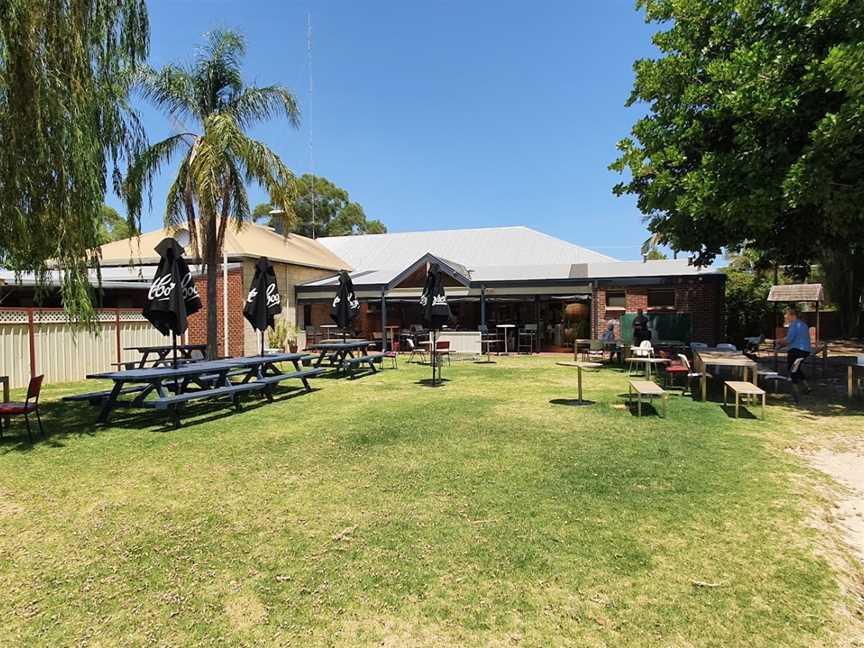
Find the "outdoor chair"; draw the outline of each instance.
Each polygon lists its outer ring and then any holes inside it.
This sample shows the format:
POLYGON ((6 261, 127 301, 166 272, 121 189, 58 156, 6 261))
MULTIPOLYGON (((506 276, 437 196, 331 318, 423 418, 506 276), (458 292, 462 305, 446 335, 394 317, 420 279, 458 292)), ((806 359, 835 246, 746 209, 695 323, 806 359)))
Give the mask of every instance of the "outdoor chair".
POLYGON ((601 340, 592 340, 589 345, 588 356, 588 361, 596 361, 603 362, 605 359, 605 346, 601 340))
POLYGON ((451 363, 450 345, 450 341, 443 340, 436 341, 434 353, 436 357, 439 361, 441 357, 446 357, 448 365, 448 367, 451 363))
POLYGON ((44 437, 44 433, 39 412, 38 403, 44 376, 40 375, 31 378, 28 386, 26 398, 24 402, 6 402, 0 403, 0 438, 2 438, 3 420, 8 417, 12 416, 23 415, 25 420, 28 438, 32 443, 32 437, 29 419, 29 414, 35 413, 39 427, 40 435, 44 437))
POLYGON ((682 366, 687 370, 686 379, 682 393, 684 396, 688 391, 692 392, 690 385, 691 380, 695 378, 700 379, 703 377, 712 378, 711 374, 704 372, 700 372, 694 371, 687 357, 683 354, 679 354, 678 356, 682 366))
POLYGON ((421 346, 417 346, 411 337, 405 339, 407 349, 410 353, 409 357, 407 361, 409 363, 414 361, 415 355, 419 356, 421 363, 425 363, 425 349, 421 346))
POLYGON ((728 343, 721 343, 717 345, 717 350, 724 351, 737 352, 738 348, 734 344, 728 343))

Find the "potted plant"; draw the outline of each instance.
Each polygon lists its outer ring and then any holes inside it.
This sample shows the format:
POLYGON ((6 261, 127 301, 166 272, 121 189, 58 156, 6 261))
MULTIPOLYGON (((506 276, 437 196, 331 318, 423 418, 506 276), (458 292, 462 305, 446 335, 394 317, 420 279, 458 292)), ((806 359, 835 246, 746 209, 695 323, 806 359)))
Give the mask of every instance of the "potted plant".
POLYGON ((279 349, 293 353, 297 352, 298 348, 298 332, 297 327, 289 323, 285 319, 281 319, 276 322, 275 327, 268 332, 268 343, 270 347, 279 349))

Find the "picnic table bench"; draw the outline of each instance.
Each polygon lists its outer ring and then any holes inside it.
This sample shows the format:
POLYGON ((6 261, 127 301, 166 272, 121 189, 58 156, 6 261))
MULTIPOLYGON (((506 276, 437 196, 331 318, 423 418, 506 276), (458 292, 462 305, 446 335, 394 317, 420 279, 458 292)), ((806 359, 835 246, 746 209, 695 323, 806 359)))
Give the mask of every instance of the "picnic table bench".
POLYGON ((381 362, 387 354, 384 352, 373 352, 362 356, 347 358, 343 359, 342 363, 337 369, 337 374, 340 368, 347 371, 350 379, 356 378, 356 370, 362 367, 362 365, 368 365, 370 372, 374 373, 378 372, 375 366, 375 362, 381 362))
POLYGON ((647 396, 649 400, 654 396, 658 396, 662 399, 663 414, 663 418, 666 418, 666 411, 668 393, 658 385, 652 381, 631 379, 629 382, 628 395, 628 406, 632 406, 632 396, 636 393, 638 403, 637 407, 638 417, 642 415, 642 397, 647 396))
POLYGON ((239 395, 261 391, 268 401, 272 401, 273 391, 280 382, 290 379, 299 379, 306 391, 311 391, 308 378, 324 373, 322 369, 302 369, 299 363, 312 357, 301 353, 231 358, 186 364, 176 367, 141 368, 88 375, 89 379, 106 379, 115 382, 111 390, 66 396, 65 401, 87 401, 94 405, 101 405, 98 423, 106 424, 112 410, 118 407, 150 408, 170 411, 175 426, 180 426, 179 411, 186 402, 202 399, 218 399, 229 397, 234 406, 239 409, 239 395), (294 365, 294 372, 283 372, 276 365, 287 361, 294 365), (132 400, 121 400, 120 395, 135 394, 132 400), (230 379, 241 376, 243 380, 236 382, 230 379))
POLYGON ((355 358, 355 352, 365 351, 371 342, 367 340, 358 340, 337 341, 327 341, 308 346, 309 350, 316 351, 320 354, 314 359, 313 366, 318 369, 326 360, 330 366, 337 368, 337 373, 345 360, 355 358))
POLYGON ((748 403, 751 402, 754 396, 761 396, 761 418, 765 420, 765 407, 766 391, 749 382, 741 381, 725 381, 724 388, 723 404, 726 408, 728 390, 732 390, 735 396, 735 418, 739 418, 740 402, 740 397, 744 395, 748 403))

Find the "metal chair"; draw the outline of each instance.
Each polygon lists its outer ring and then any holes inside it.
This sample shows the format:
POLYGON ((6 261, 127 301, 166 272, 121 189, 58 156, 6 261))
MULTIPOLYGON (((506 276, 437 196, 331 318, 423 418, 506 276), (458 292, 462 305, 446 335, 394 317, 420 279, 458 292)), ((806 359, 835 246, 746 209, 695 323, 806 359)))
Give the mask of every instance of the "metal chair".
POLYGON ((440 359, 442 357, 446 357, 448 365, 448 367, 451 363, 450 357, 450 341, 446 340, 437 340, 435 344, 435 348, 433 352, 435 355, 436 359, 440 359))
POLYGON ((693 378, 697 378, 701 379, 703 376, 707 378, 712 378, 712 376, 706 372, 700 372, 694 371, 686 355, 682 354, 677 354, 682 365, 687 371, 686 379, 682 395, 686 395, 689 390, 692 394, 690 387, 690 382, 693 378))
POLYGON ((31 378, 28 386, 26 398, 24 402, 8 402, 0 403, 0 438, 2 438, 3 420, 7 417, 19 415, 24 415, 28 438, 32 443, 32 438, 31 429, 29 421, 29 413, 35 413, 39 428, 40 435, 44 437, 44 432, 41 421, 38 404, 44 375, 40 375, 31 378))
POLYGON ((405 339, 407 347, 410 352, 407 362, 411 363, 416 355, 420 357, 420 362, 425 364, 426 358, 425 353, 425 349, 421 346, 417 346, 414 339, 409 337, 405 339))

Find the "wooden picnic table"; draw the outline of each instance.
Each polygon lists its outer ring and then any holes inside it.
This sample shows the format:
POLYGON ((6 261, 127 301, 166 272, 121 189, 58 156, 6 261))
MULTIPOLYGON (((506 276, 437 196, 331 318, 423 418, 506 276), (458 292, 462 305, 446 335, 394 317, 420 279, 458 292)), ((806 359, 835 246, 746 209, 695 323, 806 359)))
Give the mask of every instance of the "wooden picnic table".
MULTIPOLYGON (((150 360, 151 354, 157 357, 152 361, 152 367, 167 366, 173 361, 173 347, 170 345, 158 345, 156 346, 143 346, 125 347, 124 350, 131 351, 136 351, 140 353, 141 357, 137 364, 137 368, 145 368, 150 360)), ((184 344, 177 346, 178 359, 188 360, 192 360, 192 354, 197 351, 206 356, 207 344, 184 344)), ((126 365, 131 363, 120 362, 119 365, 126 365)))
POLYGON ((707 399, 707 367, 712 366, 736 367, 741 369, 743 374, 742 382, 749 382, 749 371, 752 370, 754 380, 757 374, 757 363, 739 351, 730 351, 713 349, 694 351, 694 364, 697 372, 701 373, 701 397, 703 401, 707 399))
POLYGON ((171 410, 175 425, 179 425, 178 407, 191 400, 229 396, 238 407, 237 395, 260 390, 271 400, 273 388, 281 381, 291 378, 300 379, 305 389, 312 390, 307 379, 324 370, 303 370, 300 366, 301 361, 310 357, 302 353, 289 353, 261 356, 250 356, 192 363, 176 367, 155 367, 106 372, 88 375, 88 379, 112 380, 114 384, 111 390, 64 397, 66 401, 86 401, 101 407, 97 423, 106 424, 114 408, 121 407, 143 408, 152 407, 171 410), (283 362, 293 363, 295 371, 285 374, 276 365, 283 362), (121 400, 121 396, 133 394, 132 400, 121 400), (148 396, 155 394, 155 399, 147 400, 148 396), (231 381, 234 377, 240 378, 239 382, 231 381))
POLYGON ((355 359, 355 352, 366 349, 371 342, 368 340, 352 340, 348 341, 327 341, 309 346, 309 350, 320 352, 313 364, 317 369, 326 359, 330 366, 339 368, 346 359, 355 359))

